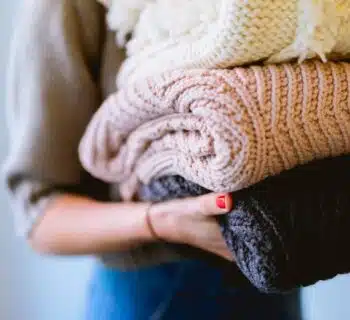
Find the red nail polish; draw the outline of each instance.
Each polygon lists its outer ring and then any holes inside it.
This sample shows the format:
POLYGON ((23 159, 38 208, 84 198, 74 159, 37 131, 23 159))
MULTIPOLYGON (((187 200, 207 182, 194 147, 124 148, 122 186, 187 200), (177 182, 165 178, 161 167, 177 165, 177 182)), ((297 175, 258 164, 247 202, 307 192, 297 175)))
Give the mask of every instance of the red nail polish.
POLYGON ((218 208, 222 209, 226 209, 226 202, 225 198, 227 197, 224 196, 219 196, 218 198, 217 196, 216 203, 218 208))

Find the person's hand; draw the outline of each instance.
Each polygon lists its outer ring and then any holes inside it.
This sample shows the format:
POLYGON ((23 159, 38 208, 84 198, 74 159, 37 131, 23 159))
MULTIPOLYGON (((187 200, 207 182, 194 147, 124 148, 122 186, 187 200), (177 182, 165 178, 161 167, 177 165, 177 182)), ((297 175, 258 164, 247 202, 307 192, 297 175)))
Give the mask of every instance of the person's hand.
POLYGON ((159 203, 152 205, 149 211, 149 219, 154 232, 159 238, 169 242, 180 243, 184 243, 202 249, 220 256, 229 260, 233 260, 233 256, 228 249, 221 233, 220 228, 215 218, 215 215, 226 214, 232 209, 233 203, 231 195, 227 194, 216 194, 212 193, 203 196, 191 198, 175 200, 159 203))

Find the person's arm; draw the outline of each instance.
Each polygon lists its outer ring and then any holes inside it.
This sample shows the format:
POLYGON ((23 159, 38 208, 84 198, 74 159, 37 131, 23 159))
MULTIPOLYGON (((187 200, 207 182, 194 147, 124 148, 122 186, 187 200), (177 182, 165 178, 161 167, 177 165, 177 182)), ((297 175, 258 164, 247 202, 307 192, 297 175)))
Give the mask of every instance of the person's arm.
POLYGON ((128 249, 144 243, 155 241, 147 224, 146 215, 149 204, 145 203, 124 203, 120 203, 100 202, 86 197, 66 194, 56 197, 47 207, 40 223, 30 237, 30 242, 33 248, 38 252, 46 254, 65 255, 74 255, 95 254, 116 252, 128 249))
MULTIPOLYGON (((147 203, 110 203, 98 201, 96 196, 85 187, 97 182, 87 176, 79 162, 77 149, 80 139, 89 121, 101 102, 98 85, 101 52, 104 40, 104 12, 95 0, 27 0, 23 5, 14 36, 10 60, 7 104, 10 148, 4 167, 6 182, 21 233, 27 236, 33 248, 39 252, 49 254, 93 254, 124 250, 142 243, 157 240, 153 237, 146 219, 147 203)), ((226 212, 230 209, 230 201, 226 210, 216 207, 216 194, 208 197, 154 205, 149 212, 152 223, 163 240, 191 244, 228 258, 230 256, 213 215, 226 212), (212 230, 213 243, 208 242, 205 231, 212 230)), ((101 183, 98 188, 101 194, 108 191, 101 183)))
MULTIPOLYGON (((77 150, 80 139, 91 117, 101 103, 99 83, 101 59, 106 33, 103 7, 93 0, 29 0, 21 3, 19 14, 17 18, 9 58, 7 92, 7 120, 9 135, 9 150, 4 165, 4 176, 16 221, 17 230, 21 235, 32 236, 41 223, 49 205, 63 195, 85 194, 89 198, 100 198, 108 193, 106 186, 89 177, 80 164, 77 150), (94 190, 100 190, 100 195, 96 194, 94 190), (93 183, 95 187, 89 188, 93 183)), ((122 55, 122 51, 115 49, 116 55, 122 55)))
POLYGON ((67 195, 59 196, 49 204, 40 224, 33 233, 30 239, 31 244, 36 251, 47 254, 74 255, 117 252, 149 242, 164 241, 186 244, 194 246, 231 260, 232 256, 228 250, 220 233, 219 227, 213 216, 227 213, 232 207, 232 201, 230 197, 220 198, 220 203, 225 202, 225 209, 217 205, 217 198, 223 195, 209 194, 204 196, 160 203, 151 205, 147 203, 105 203, 78 196, 67 195))

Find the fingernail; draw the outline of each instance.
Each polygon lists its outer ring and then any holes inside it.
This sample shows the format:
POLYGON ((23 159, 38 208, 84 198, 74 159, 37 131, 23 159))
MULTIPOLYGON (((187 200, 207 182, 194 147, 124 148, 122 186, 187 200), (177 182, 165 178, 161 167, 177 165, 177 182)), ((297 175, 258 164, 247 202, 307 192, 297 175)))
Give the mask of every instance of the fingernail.
POLYGON ((218 196, 216 200, 216 204, 218 208, 222 209, 226 209, 226 197, 224 196, 218 196))

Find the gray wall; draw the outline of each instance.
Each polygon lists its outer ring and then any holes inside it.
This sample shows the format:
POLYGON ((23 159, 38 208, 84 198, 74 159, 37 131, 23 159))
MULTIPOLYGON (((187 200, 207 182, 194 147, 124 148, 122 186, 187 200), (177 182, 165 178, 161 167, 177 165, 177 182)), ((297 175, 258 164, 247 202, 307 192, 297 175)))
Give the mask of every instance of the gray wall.
MULTIPOLYGON (((32 253, 22 241, 14 237, 12 230, 12 220, 3 191, 0 191, 0 211, 1 215, 0 232, 0 320, 79 320, 79 316, 82 306, 86 285, 91 269, 91 261, 86 259, 51 259, 39 257, 32 253)), ((304 290, 303 299, 306 320, 341 320, 350 319, 350 277, 339 277, 335 279, 304 290)), ((0 106, 0 113, 3 112, 5 86, 3 75, 5 71, 10 31, 14 10, 19 1, 13 0, 1 0, 0 19, 0 106)), ((4 117, 2 113, 0 119, 0 161, 6 152, 6 134, 3 121, 4 117)), ((325 251, 325 260, 328 255, 325 251)))

